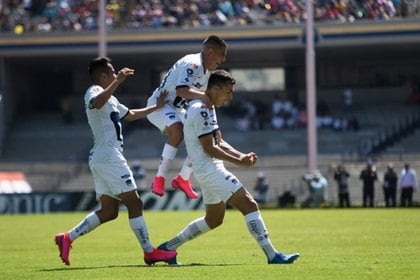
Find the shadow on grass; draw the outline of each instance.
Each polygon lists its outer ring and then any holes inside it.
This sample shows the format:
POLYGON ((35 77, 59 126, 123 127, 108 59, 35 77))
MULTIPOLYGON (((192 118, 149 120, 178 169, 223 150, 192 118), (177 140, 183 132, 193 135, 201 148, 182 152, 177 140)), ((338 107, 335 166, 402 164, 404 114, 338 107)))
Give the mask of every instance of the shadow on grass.
POLYGON ((110 265, 106 266, 88 267, 64 267, 60 268, 42 269, 37 270, 37 271, 42 272, 53 272, 57 271, 76 270, 94 270, 99 269, 120 268, 134 268, 136 267, 141 268, 146 267, 167 268, 173 268, 194 267, 219 267, 234 266, 238 266, 242 264, 212 264, 194 263, 190 263, 192 264, 172 265, 157 265, 153 266, 145 265, 110 265))

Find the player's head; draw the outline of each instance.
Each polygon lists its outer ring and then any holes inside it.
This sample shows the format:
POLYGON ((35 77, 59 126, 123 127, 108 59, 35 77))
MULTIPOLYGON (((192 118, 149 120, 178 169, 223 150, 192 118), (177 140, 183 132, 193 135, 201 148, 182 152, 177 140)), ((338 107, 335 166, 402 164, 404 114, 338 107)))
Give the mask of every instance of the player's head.
POLYGON ((91 81, 95 84, 103 86, 107 86, 116 78, 115 71, 113 67, 109 58, 105 57, 99 57, 94 59, 90 62, 89 67, 88 69, 91 81))
POLYGON ((233 95, 233 89, 236 82, 231 74, 225 70, 216 70, 210 75, 209 79, 206 93, 207 93, 215 106, 219 107, 223 105, 232 99, 233 95))
POLYGON ((225 61, 227 53, 227 45, 225 41, 221 38, 215 35, 209 35, 203 42, 203 51, 202 49, 203 56, 204 66, 206 70, 215 70, 219 65, 225 61))

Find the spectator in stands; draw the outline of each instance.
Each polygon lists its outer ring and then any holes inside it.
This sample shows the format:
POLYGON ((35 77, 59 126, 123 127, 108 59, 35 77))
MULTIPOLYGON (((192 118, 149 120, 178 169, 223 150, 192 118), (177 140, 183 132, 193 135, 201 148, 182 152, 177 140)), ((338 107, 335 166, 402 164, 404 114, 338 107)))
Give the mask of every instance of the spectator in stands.
POLYGON ((417 190, 417 182, 416 171, 412 168, 411 168, 409 163, 405 163, 403 170, 402 169, 401 174, 399 182, 399 187, 401 191, 400 203, 402 207, 411 207, 413 204, 413 192, 417 190))
POLYGON ((346 111, 350 111, 352 109, 353 103, 353 93, 351 89, 349 88, 345 88, 343 92, 343 98, 344 110, 346 111))
POLYGON ((348 179, 350 176, 349 172, 346 170, 344 165, 340 164, 336 169, 334 173, 334 178, 337 183, 338 191, 338 196, 339 206, 342 207, 351 207, 349 189, 348 183, 348 179))
POLYGON ((367 164, 365 169, 361 171, 359 178, 362 180, 363 184, 363 207, 374 207, 374 191, 375 183, 378 179, 377 175, 376 168, 371 160, 368 160, 367 164))
POLYGON ((282 195, 278 197, 278 206, 281 208, 295 207, 296 198, 296 196, 292 194, 293 193, 289 190, 286 190, 282 195))
MULTIPOLYGON (((224 26, 282 23, 302 23, 305 19, 305 7, 304 2, 287 0, 288 1, 248 1, 244 0, 232 1, 227 0, 214 2, 208 1, 167 1, 161 0, 151 1, 137 1, 111 0, 106 4, 106 24, 109 29, 116 29, 133 28, 137 29, 170 27, 191 28, 226 25, 224 26)), ((98 1, 32 1, 17 0, 0 2, 0 32, 13 32, 20 34, 27 32, 36 32, 39 26, 42 32, 57 31, 73 31, 92 30, 97 29, 98 1)), ((417 11, 416 2, 404 0, 397 2, 391 0, 375 1, 355 1, 344 0, 340 1, 314 1, 314 21, 327 21, 352 22, 356 20, 373 19, 387 20, 399 16, 405 17, 414 15, 411 11, 417 11)))
POLYGON ((347 121, 347 130, 352 131, 358 131, 360 128, 360 126, 358 118, 354 115, 350 115, 347 121))
POLYGON ((265 176, 264 172, 260 171, 257 175, 256 185, 254 186, 254 190, 256 193, 255 198, 256 202, 260 204, 264 204, 267 202, 267 198, 269 187, 266 176, 265 176))
POLYGON ((109 58, 100 57, 91 61, 89 65, 89 74, 93 85, 88 88, 85 95, 85 105, 88 122, 91 128, 94 139, 94 145, 89 155, 89 166, 93 175, 96 193, 101 205, 101 209, 90 213, 77 225, 67 232, 55 235, 55 241, 58 247, 61 259, 66 265, 70 265, 69 254, 73 242, 78 238, 92 231, 102 224, 117 218, 121 201, 127 207, 130 226, 144 252, 144 261, 149 265, 161 261, 168 262, 176 257, 176 251, 167 252, 154 248, 149 239, 148 229, 143 216, 142 202, 137 192, 137 187, 132 173, 122 152, 123 142, 121 119, 128 121, 135 121, 160 108, 166 103, 166 95, 165 91, 159 96, 155 105, 139 109, 129 109, 119 102, 114 94, 120 84, 124 82, 126 78, 134 74, 134 69, 124 68, 116 73, 109 58))
POLYGON ((302 207, 318 207, 327 201, 328 197, 327 195, 328 181, 318 170, 315 170, 311 173, 305 174, 302 179, 306 182, 309 191, 309 195, 307 199, 302 203, 302 207))
POLYGON ((321 98, 319 102, 317 104, 317 127, 320 128, 331 128, 333 123, 334 119, 331 113, 331 111, 328 104, 325 100, 321 98))
POLYGON ((387 171, 384 173, 383 186, 385 205, 387 207, 395 207, 396 205, 396 198, 397 188, 398 176, 394 170, 392 161, 387 166, 387 171))

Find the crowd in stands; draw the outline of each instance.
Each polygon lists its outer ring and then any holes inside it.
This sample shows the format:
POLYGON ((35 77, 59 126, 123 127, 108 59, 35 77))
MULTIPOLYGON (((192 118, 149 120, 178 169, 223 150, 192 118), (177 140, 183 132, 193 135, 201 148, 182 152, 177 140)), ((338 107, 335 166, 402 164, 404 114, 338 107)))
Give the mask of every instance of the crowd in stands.
MULTIPOLYGON (((305 0, 179 0, 105 0, 106 6, 106 22, 108 29, 132 29, 178 27, 187 28, 217 26, 257 25, 268 24, 301 23, 305 21, 305 0)), ((20 34, 28 32, 73 31, 92 30, 97 29, 98 5, 99 0, 2 0, 0 4, 0 33, 11 33, 20 34)), ((350 22, 367 19, 388 20, 388 19, 414 16, 418 13, 417 1, 411 0, 314 0, 314 21, 327 21, 350 22)))
MULTIPOLYGON (((273 99, 268 102, 272 105, 265 104, 258 99, 245 98, 241 99, 236 103, 231 103, 223 109, 224 114, 232 118, 234 121, 235 128, 239 131, 270 129, 278 130, 285 129, 305 128, 307 124, 307 114, 305 105, 294 105, 292 101, 279 95, 275 95, 273 99)), ((337 116, 333 114, 325 100, 320 99, 317 105, 317 114, 316 125, 318 129, 330 129, 337 132, 352 131, 359 131, 360 125, 357 117, 349 111, 342 116, 337 116)))

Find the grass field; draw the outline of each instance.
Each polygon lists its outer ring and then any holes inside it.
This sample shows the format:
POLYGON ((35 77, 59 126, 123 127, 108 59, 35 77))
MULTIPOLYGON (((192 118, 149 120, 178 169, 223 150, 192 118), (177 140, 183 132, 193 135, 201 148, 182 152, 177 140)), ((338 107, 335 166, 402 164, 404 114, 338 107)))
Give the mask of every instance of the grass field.
MULTIPOLYGON (((262 211, 272 241, 278 250, 286 252, 301 252, 301 258, 292 265, 267 265, 264 255, 248 232, 242 216, 237 212, 232 210, 227 212, 224 225, 182 246, 178 251, 178 260, 184 264, 179 267, 170 267, 163 263, 153 267, 144 264, 140 247, 128 225, 126 213, 122 212, 118 219, 102 226, 74 242, 70 257, 72 264, 68 267, 61 263, 56 247, 53 242, 53 235, 57 232, 67 230, 80 221, 87 213, 31 215, 8 215, 0 216, 0 279, 194 279, 358 279, 420 279, 420 209, 327 209, 323 210, 266 210, 262 211)), ((171 237, 184 227, 189 221, 204 214, 200 211, 156 212, 145 211, 145 216, 149 229, 151 240, 155 246, 171 237)))

